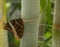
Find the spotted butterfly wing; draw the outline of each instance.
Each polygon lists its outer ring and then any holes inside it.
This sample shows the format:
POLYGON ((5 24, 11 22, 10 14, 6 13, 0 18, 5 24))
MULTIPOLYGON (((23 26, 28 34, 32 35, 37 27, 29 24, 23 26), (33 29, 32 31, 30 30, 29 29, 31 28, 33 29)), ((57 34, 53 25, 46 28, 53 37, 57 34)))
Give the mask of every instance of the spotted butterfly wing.
POLYGON ((11 20, 10 21, 14 28, 16 32, 16 34, 14 34, 14 32, 12 28, 9 23, 9 22, 6 23, 4 27, 4 29, 8 30, 9 31, 13 32, 14 36, 17 36, 17 38, 22 38, 24 30, 24 24, 22 19, 20 17, 19 19, 15 19, 11 20))

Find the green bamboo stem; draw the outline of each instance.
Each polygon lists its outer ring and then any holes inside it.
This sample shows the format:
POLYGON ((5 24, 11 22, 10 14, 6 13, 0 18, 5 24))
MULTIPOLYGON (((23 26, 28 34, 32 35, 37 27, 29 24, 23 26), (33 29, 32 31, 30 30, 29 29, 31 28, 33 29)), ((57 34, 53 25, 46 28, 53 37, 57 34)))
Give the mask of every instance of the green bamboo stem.
POLYGON ((55 0, 55 4, 54 11, 53 22, 53 26, 52 39, 52 47, 60 47, 60 0, 55 0))
POLYGON ((8 41, 7 36, 7 32, 8 31, 4 30, 4 25, 6 21, 6 9, 5 4, 5 0, 0 0, 0 47, 8 47, 8 41))
POLYGON ((24 34, 22 39, 21 40, 20 47, 38 47, 38 37, 39 25, 40 12, 40 0, 22 0, 22 8, 21 15, 23 16, 21 16, 24 20, 24 24, 25 28, 24 26, 25 30, 24 28, 24 34))

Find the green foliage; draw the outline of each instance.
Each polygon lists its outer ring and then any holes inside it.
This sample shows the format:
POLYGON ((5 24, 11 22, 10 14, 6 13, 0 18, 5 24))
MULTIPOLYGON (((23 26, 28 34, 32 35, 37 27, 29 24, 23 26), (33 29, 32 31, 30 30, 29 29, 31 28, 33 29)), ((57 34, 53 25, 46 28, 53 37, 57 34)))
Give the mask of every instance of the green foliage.
POLYGON ((52 6, 51 1, 52 0, 40 0, 40 4, 41 10, 40 8, 41 12, 43 11, 44 12, 45 24, 46 24, 45 27, 44 40, 44 44, 43 42, 44 46, 42 47, 51 47, 52 42, 51 44, 52 32, 52 27, 53 19, 53 15, 51 14, 52 10, 51 4, 52 6))

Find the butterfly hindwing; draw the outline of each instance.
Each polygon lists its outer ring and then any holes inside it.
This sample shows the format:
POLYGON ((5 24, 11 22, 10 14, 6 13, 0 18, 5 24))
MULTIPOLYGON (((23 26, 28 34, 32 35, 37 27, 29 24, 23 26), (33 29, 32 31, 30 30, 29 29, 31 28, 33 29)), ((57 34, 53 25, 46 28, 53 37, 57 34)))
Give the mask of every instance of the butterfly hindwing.
MULTIPOLYGON (((24 24, 22 19, 20 17, 19 19, 15 19, 11 20, 10 21, 13 26, 15 30, 17 35, 19 35, 16 37, 21 38, 22 38, 24 30, 24 24)), ((4 27, 4 29, 5 29, 14 33, 12 28, 9 24, 9 22, 7 22, 4 27)))

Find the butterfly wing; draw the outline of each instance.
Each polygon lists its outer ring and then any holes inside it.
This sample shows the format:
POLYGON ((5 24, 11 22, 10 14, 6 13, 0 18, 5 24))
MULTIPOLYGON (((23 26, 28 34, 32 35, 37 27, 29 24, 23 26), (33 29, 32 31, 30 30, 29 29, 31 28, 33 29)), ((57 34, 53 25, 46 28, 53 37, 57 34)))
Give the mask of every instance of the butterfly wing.
POLYGON ((15 37, 17 33, 17 38, 22 38, 24 30, 24 24, 22 19, 20 18, 21 19, 16 19, 10 20, 10 21, 14 28, 16 32, 16 34, 14 34, 14 32, 10 25, 8 24, 10 23, 6 23, 5 27, 3 28, 9 31, 13 32, 13 33, 15 37))
POLYGON ((12 29, 10 25, 8 24, 10 23, 6 23, 4 27, 4 29, 5 29, 12 32, 12 29))

